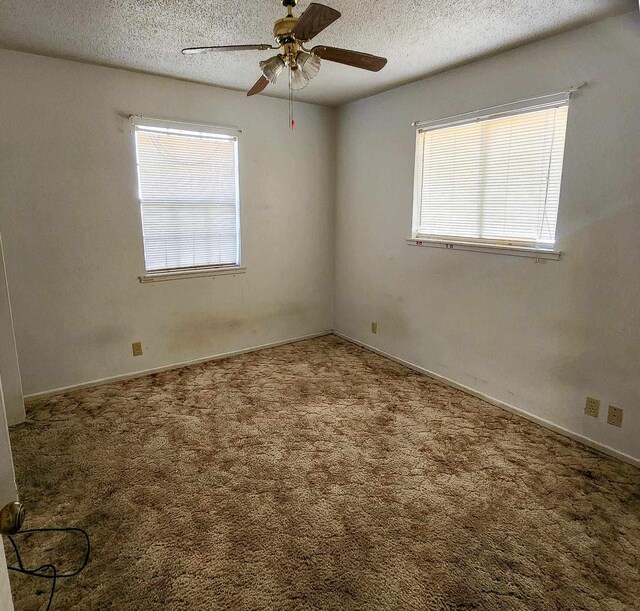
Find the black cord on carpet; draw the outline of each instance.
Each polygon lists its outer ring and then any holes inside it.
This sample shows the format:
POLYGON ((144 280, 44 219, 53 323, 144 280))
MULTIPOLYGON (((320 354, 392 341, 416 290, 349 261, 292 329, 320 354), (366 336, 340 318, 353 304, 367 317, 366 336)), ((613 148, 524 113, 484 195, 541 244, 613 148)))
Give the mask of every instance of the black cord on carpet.
POLYGON ((79 574, 88 564, 90 553, 90 540, 86 530, 79 528, 36 528, 32 529, 23 530, 8 538, 12 545, 18 562, 18 566, 8 566, 7 568, 13 571, 31 576, 52 580, 52 585, 46 609, 46 611, 50 611, 58 579, 72 577, 79 574), (86 552, 82 564, 77 570, 67 573, 59 573, 53 564, 46 564, 34 569, 28 569, 24 567, 18 546, 14 540, 15 535, 22 535, 37 532, 75 532, 80 533, 84 536, 86 543, 86 552))

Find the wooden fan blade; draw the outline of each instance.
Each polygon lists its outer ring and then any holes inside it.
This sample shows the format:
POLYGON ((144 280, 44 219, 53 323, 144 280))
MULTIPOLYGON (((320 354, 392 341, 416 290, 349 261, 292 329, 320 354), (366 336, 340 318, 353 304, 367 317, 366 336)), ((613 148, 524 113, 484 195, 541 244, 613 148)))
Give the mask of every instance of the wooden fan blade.
POLYGON ((387 63, 387 59, 379 56, 338 48, 323 46, 317 46, 312 49, 312 53, 323 59, 367 70, 376 72, 382 69, 387 63))
POLYGON ((241 51, 252 50, 265 50, 273 48, 270 44, 257 44, 255 45, 234 45, 220 46, 198 47, 186 48, 182 49, 182 53, 186 55, 213 52, 241 51))
POLYGON ((330 7, 317 3, 311 3, 305 11, 301 15, 291 32, 296 39, 300 41, 307 41, 313 38, 341 16, 340 12, 330 7))
POLYGON ((251 89, 247 92, 246 96, 251 96, 259 93, 265 89, 269 82, 267 78, 263 76, 261 76, 251 89))

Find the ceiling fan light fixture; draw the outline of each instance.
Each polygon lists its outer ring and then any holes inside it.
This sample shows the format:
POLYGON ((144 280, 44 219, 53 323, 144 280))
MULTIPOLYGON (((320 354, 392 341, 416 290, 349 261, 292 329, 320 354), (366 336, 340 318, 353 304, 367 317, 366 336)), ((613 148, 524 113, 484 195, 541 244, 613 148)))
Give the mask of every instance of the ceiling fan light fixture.
POLYGON ((297 68, 290 68, 291 74, 291 89, 295 90, 299 90, 305 88, 309 82, 309 79, 300 68, 296 67, 297 68))
POLYGON ((182 52, 187 55, 212 52, 247 51, 278 49, 278 54, 258 63, 262 74, 247 92, 247 96, 254 96, 264 91, 268 84, 276 84, 278 77, 288 67, 289 124, 292 130, 295 124, 293 116, 294 90, 301 90, 318 74, 322 60, 333 62, 374 72, 381 70, 387 63, 386 58, 351 50, 323 45, 317 45, 309 50, 303 46, 342 16, 339 11, 312 0, 300 16, 293 16, 293 9, 299 0, 279 0, 287 10, 287 17, 276 20, 272 30, 276 46, 269 44, 238 44, 183 48, 182 52))
POLYGON ((296 57, 296 62, 299 68, 306 77, 310 80, 314 78, 319 72, 321 63, 320 58, 313 54, 301 50, 296 57))
POLYGON ((266 77, 271 84, 275 84, 279 75, 285 67, 285 63, 283 59, 279 54, 261 62, 260 61, 259 65, 263 75, 266 77))

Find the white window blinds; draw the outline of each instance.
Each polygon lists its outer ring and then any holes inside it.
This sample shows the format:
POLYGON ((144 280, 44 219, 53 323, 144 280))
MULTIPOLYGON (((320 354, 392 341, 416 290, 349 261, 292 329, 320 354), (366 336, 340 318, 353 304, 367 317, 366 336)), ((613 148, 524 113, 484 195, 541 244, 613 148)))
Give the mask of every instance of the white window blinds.
POLYGON ((197 131, 193 128, 158 127, 155 123, 140 120, 135 123, 135 137, 146 272, 155 272, 233 266, 239 265, 239 251, 237 138, 229 135, 197 131))
POLYGON ((551 249, 555 240, 569 99, 549 107, 524 109, 486 118, 476 117, 452 124, 419 129, 417 134, 414 224, 414 237, 449 239, 479 243, 520 245, 551 249))

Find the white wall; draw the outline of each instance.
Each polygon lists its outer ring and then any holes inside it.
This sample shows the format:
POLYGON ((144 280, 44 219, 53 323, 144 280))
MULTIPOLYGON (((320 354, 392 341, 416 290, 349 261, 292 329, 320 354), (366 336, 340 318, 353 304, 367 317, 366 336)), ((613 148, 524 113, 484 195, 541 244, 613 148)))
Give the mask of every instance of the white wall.
MULTIPOLYGON (((11 502, 18 500, 18 498, 7 423, 7 415, 5 411, 3 388, 4 380, 0 373, 0 508, 11 502)), ((13 605, 4 549, 0 536, 0 610, 5 611, 12 611, 13 605)))
POLYGON ((333 283, 334 110, 306 104, 296 104, 296 134, 288 132, 288 104, 283 100, 262 97, 248 98, 242 93, 151 76, 0 50, 0 219, 24 391, 29 394, 328 330, 332 327, 333 283), (247 274, 143 284, 136 279, 143 271, 143 254, 132 140, 126 115, 132 113, 154 117, 242 127, 239 152, 243 259, 247 274), (141 339, 145 356, 133 358, 130 343, 141 339))
POLYGON ((14 608, 11 593, 8 573, 4 548, 3 546, 0 550, 0 607, 5 611, 12 611, 14 608))
MULTIPOLYGON (((0 378, 0 509, 9 503, 18 500, 18 495, 17 490, 8 428, 8 424, 4 400, 4 378, 0 378)), ((3 600, 0 595, 0 602, 3 600)), ((0 542, 0 550, 2 546, 0 542)))
POLYGON ((336 329, 349 336, 634 457, 640 457, 640 75, 640 17, 627 14, 347 105, 340 110, 338 128, 336 223, 336 329), (415 133, 411 121, 434 119, 531 96, 555 92, 588 80, 590 86, 572 102, 569 118, 557 242, 564 255, 562 261, 534 264, 532 259, 407 246, 411 225, 415 133), (608 402, 625 409, 622 430, 605 423, 608 402), (601 414, 597 420, 582 414, 586 395, 602 398, 601 414), (379 334, 370 334, 370 321, 379 322, 379 334))
POLYGON ((16 346, 10 299, 5 271, 1 233, 0 236, 0 374, 3 384, 4 405, 9 426, 23 421, 25 417, 25 411, 22 392, 21 379, 16 346))

